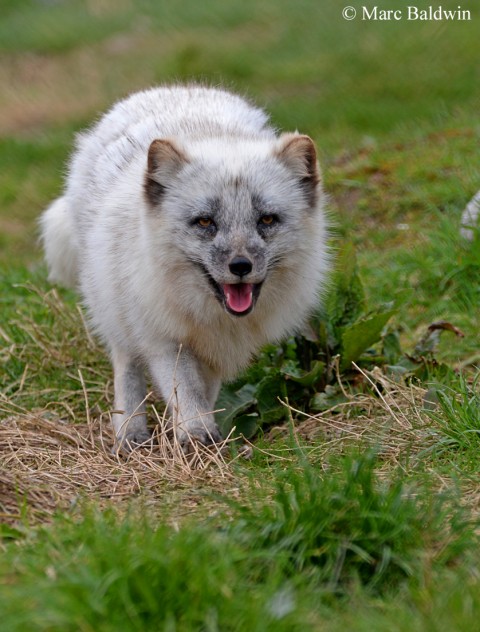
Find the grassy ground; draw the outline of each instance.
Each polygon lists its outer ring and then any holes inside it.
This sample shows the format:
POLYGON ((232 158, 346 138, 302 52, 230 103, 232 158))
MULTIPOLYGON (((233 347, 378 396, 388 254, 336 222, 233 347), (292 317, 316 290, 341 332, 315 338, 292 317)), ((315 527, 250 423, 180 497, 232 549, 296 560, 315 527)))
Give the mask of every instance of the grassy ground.
MULTIPOLYGON (((457 237, 461 211, 480 186, 478 163, 480 86, 478 32, 479 10, 472 5, 472 22, 388 22, 344 21, 339 2, 269 0, 156 2, 149 0, 39 2, 3 0, 0 27, 0 366, 0 519, 4 521, 0 546, 0 630, 26 630, 473 630, 480 616, 478 535, 480 402, 475 366, 479 365, 480 248, 457 237), (453 368, 433 411, 423 401, 430 384, 398 384, 370 367, 363 380, 373 388, 314 418, 292 412, 292 423, 258 437, 251 462, 223 454, 198 454, 194 467, 172 449, 123 461, 110 454, 111 371, 103 354, 86 332, 74 295, 49 288, 37 243, 36 217, 58 192, 75 133, 126 92, 157 83, 192 79, 224 84, 250 95, 269 110, 276 126, 308 132, 318 144, 331 210, 336 223, 335 246, 354 242, 370 305, 397 299, 401 305, 393 323, 407 352, 432 320, 447 320, 463 330, 463 339, 444 333, 437 355, 453 368)), ((385 1, 381 8, 398 8, 395 2, 385 1)))

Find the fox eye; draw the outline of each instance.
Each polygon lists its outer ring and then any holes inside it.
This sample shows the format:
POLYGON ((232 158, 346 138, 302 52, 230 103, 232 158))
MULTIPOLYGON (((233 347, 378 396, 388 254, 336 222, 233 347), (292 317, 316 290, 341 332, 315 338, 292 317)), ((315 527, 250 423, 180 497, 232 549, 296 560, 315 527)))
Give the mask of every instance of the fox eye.
POLYGON ((196 220, 196 222, 200 227, 205 228, 211 228, 215 227, 215 223, 214 223, 213 219, 212 219, 208 217, 201 217, 196 220))
POLYGON ((270 226, 276 222, 277 220, 276 216, 272 214, 266 214, 260 217, 259 224, 260 224, 264 226, 270 226))

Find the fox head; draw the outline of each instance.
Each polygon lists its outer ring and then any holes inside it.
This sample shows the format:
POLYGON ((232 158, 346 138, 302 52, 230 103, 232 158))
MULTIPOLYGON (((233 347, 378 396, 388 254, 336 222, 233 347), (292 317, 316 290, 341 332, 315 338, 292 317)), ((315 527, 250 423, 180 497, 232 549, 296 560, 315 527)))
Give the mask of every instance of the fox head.
POLYGON ((219 138, 191 141, 183 146, 179 140, 157 139, 150 144, 144 183, 144 192, 147 205, 146 220, 152 233, 168 231, 168 254, 162 253, 162 265, 177 267, 179 276, 189 269, 198 287, 202 287, 230 314, 237 317, 249 315, 267 284, 273 284, 283 268, 292 269, 309 242, 305 237, 319 207, 321 194, 320 175, 314 143, 308 136, 297 134, 284 134, 278 138, 219 138))

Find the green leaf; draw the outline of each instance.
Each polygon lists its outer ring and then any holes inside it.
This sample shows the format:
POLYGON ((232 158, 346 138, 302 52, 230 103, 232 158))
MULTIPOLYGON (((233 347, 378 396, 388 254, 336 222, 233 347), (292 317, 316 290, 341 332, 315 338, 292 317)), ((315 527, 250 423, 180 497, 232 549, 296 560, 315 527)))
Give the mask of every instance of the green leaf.
POLYGON ((313 386, 317 381, 321 380, 324 376, 326 368, 325 363, 320 361, 314 361, 309 371, 302 370, 301 368, 289 365, 286 367, 282 367, 281 372, 287 380, 293 381, 305 387, 313 386))
POLYGON ((358 274, 355 252, 353 244, 347 243, 337 256, 336 268, 333 277, 332 290, 327 298, 326 308, 329 324, 334 330, 339 327, 355 322, 365 310, 365 296, 363 287, 358 274))
POLYGON ((266 376, 258 385, 256 392, 257 404, 260 416, 261 424, 271 423, 285 419, 287 408, 280 403, 279 397, 285 398, 287 394, 286 389, 285 378, 279 373, 266 376))
POLYGON ((15 540, 20 539, 25 537, 25 533, 20 530, 5 523, 0 523, 0 539, 10 539, 15 540))
POLYGON ((343 393, 339 387, 327 386, 324 392, 316 393, 310 401, 310 409, 314 411, 324 411, 344 402, 348 401, 347 397, 343 393))
POLYGON ((248 439, 254 436, 259 426, 259 418, 258 413, 252 413, 248 414, 245 414, 235 418, 234 422, 235 430, 235 436, 240 435, 248 439))
POLYGON ((238 429, 237 418, 243 415, 256 404, 255 391, 256 393, 256 386, 252 384, 247 384, 237 390, 233 390, 227 385, 222 388, 216 403, 216 409, 223 408, 226 410, 217 412, 215 416, 218 425, 223 435, 227 436, 234 426, 238 429))
POLYGON ((382 331, 389 319, 394 315, 396 310, 389 310, 376 313, 366 317, 342 329, 342 347, 343 351, 340 368, 343 370, 350 368, 351 363, 358 360, 362 353, 375 343, 380 340, 382 331))
POLYGON ((382 340, 382 352, 385 357, 386 362, 391 365, 395 365, 398 360, 403 356, 399 337, 398 332, 390 332, 385 335, 382 340))

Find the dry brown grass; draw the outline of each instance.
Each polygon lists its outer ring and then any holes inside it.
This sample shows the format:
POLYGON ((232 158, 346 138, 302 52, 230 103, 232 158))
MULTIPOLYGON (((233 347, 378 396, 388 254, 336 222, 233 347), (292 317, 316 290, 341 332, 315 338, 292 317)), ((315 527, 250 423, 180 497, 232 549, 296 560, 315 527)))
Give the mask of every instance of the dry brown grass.
MULTIPOLYGON (((0 408, 11 413, 0 424, 0 461, 2 468, 0 483, 2 492, 1 511, 3 519, 14 521, 19 519, 24 503, 33 517, 43 519, 58 509, 66 509, 80 498, 93 498, 101 503, 108 501, 129 501, 141 493, 159 501, 164 496, 166 487, 196 488, 203 485, 216 489, 235 487, 228 447, 231 439, 211 449, 193 442, 191 453, 187 455, 167 431, 166 419, 152 408, 157 419, 153 444, 124 456, 111 450, 114 443, 109 414, 91 414, 88 403, 88 393, 82 378, 87 422, 73 423, 47 410, 29 411, 21 409, 4 396, 0 408)), ((386 469, 403 465, 408 453, 411 467, 417 456, 432 443, 431 423, 423 410, 424 389, 411 385, 407 387, 387 377, 379 370, 362 373, 377 393, 351 396, 347 402, 314 416, 308 415, 289 406, 291 413, 297 420, 294 426, 295 434, 315 452, 326 456, 333 452, 346 449, 351 443, 361 441, 379 447, 386 469)), ((271 429, 267 438, 286 436, 288 429, 284 426, 271 429)), ((269 456, 280 459, 289 457, 281 450, 269 456)))
MULTIPOLYGON (((57 509, 65 509, 83 498, 91 498, 100 502, 109 500, 128 501, 141 493, 160 499, 165 493, 165 485, 172 487, 192 486, 198 488, 206 485, 213 488, 223 487, 232 480, 232 472, 227 460, 229 438, 217 446, 208 448, 192 442, 190 454, 185 454, 178 443, 166 432, 164 420, 155 428, 152 444, 125 455, 112 450, 113 440, 110 420, 104 415, 88 419, 88 423, 70 423, 46 411, 32 411, 20 410, 0 421, 0 518, 7 522, 20 520, 23 506, 32 520, 45 519, 57 509)), ((8 402, 4 402, 3 410, 7 408, 8 402)))
MULTIPOLYGON (((350 395, 344 390, 347 401, 336 405, 326 411, 313 415, 302 412, 287 404, 291 412, 291 417, 297 419, 294 426, 296 435, 308 443, 316 446, 315 450, 327 454, 332 451, 345 450, 349 445, 361 442, 366 445, 376 446, 387 468, 404 466, 405 459, 408 454, 410 466, 414 466, 416 460, 421 457, 421 453, 430 447, 435 440, 431 430, 432 424, 424 408, 425 389, 419 386, 395 380, 387 376, 378 367, 371 371, 365 371, 357 367, 371 391, 361 394, 350 395)), ((289 429, 285 427, 274 427, 269 434, 270 438, 288 434, 289 429)))
POLYGON ((167 419, 158 413, 149 395, 152 420, 157 421, 152 444, 127 455, 111 452, 114 441, 109 410, 112 404, 111 371, 104 354, 88 332, 81 308, 68 306, 55 289, 45 292, 34 286, 23 286, 31 293, 25 311, 19 311, 7 328, 0 328, 0 359, 5 367, 17 363, 24 367, 16 379, 8 379, 6 370, 0 397, 0 520, 12 521, 20 519, 24 507, 32 519, 46 519, 57 509, 65 509, 83 497, 95 499, 100 502, 129 500, 143 494, 163 501, 173 488, 198 489, 202 487, 225 487, 226 482, 233 480, 228 452, 229 437, 220 445, 209 449, 192 441, 190 453, 186 455, 167 430, 167 419), (36 310, 46 308, 54 319, 39 320, 36 310))
MULTIPOLYGON (((222 445, 208 448, 193 442, 190 454, 186 454, 168 432, 165 416, 160 416, 152 405, 157 424, 151 445, 124 455, 112 451, 114 441, 109 413, 97 414, 89 409, 88 392, 83 381, 85 411, 82 422, 63 419, 49 409, 29 411, 22 409, 4 396, 0 401, 0 412, 11 412, 0 423, 0 518, 7 522, 19 521, 24 507, 32 521, 48 519, 56 510, 66 510, 83 498, 92 499, 101 506, 114 502, 117 506, 128 505, 135 497, 145 498, 158 509, 169 503, 175 506, 173 520, 197 510, 202 501, 201 496, 206 489, 237 496, 242 493, 243 482, 238 469, 234 470, 228 447, 232 439, 227 439, 222 445)), ((414 471, 436 440, 431 421, 424 409, 425 389, 393 380, 379 370, 361 371, 372 392, 352 396, 345 402, 314 416, 299 411, 288 404, 293 424, 272 428, 266 436, 276 447, 265 455, 272 461, 293 461, 291 443, 285 439, 291 430, 314 460, 327 463, 330 455, 344 451, 353 445, 375 446, 383 463, 378 474, 388 476, 398 468, 414 471)), ((478 501, 478 485, 468 484, 465 490, 474 505, 478 501)), ((451 480, 438 476, 439 489, 449 487, 451 480)), ((202 510, 209 513, 216 508, 211 504, 202 510)))
MULTIPOLYGON (((186 455, 166 431, 166 420, 157 412, 150 399, 150 418, 157 421, 152 446, 135 451, 126 456, 112 453, 113 439, 109 410, 112 406, 111 371, 102 351, 87 332, 81 309, 66 305, 57 290, 45 292, 33 286, 27 286, 31 293, 26 310, 18 313, 15 325, 17 333, 0 329, 0 357, 6 365, 14 358, 21 361, 24 368, 17 372, 17 377, 5 383, 0 398, 0 518, 10 522, 18 521, 25 509, 33 521, 47 519, 56 509, 65 510, 82 498, 93 499, 101 505, 111 502, 127 504, 137 497, 146 498, 159 508, 169 504, 184 508, 174 509, 177 514, 199 504, 203 487, 235 494, 242 493, 242 477, 237 468, 234 475, 227 442, 211 449, 195 444, 191 454, 186 455), (53 318, 39 320, 32 308, 48 310, 53 318)), ((379 368, 369 372, 358 369, 364 375, 365 393, 352 396, 345 389, 346 401, 329 410, 312 416, 289 406, 295 433, 315 459, 327 462, 330 454, 345 451, 351 444, 376 445, 387 473, 398 467, 414 468, 435 441, 431 421, 424 409, 425 389, 388 378, 379 368)), ((284 425, 270 430, 265 438, 276 446, 265 458, 275 460, 292 460, 291 444, 287 439, 290 429, 284 425)), ((201 511, 211 511, 202 505, 201 511)))

